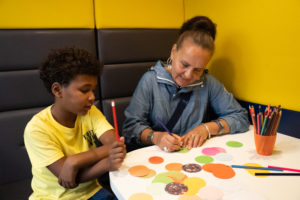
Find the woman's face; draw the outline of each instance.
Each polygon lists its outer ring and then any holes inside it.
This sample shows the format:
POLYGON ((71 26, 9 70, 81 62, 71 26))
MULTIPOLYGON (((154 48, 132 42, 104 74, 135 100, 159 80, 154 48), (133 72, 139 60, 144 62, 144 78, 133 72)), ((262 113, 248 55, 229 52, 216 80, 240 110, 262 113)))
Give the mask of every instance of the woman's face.
POLYGON ((177 84, 177 85, 182 87, 187 86, 191 84, 200 78, 203 73, 205 68, 209 61, 212 55, 211 51, 207 49, 204 49, 200 46, 194 43, 191 38, 188 38, 183 41, 181 48, 178 51, 176 44, 174 44, 171 53, 172 67, 169 71, 173 79, 177 84))

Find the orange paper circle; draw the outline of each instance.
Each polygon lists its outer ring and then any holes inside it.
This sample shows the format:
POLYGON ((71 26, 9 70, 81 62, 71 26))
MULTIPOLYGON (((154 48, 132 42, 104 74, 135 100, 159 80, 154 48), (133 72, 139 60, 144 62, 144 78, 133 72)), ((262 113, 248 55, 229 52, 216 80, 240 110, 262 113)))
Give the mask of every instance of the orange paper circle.
POLYGON ((202 198, 196 195, 181 195, 179 198, 179 200, 202 200, 202 198))
POLYGON ((148 175, 151 172, 150 169, 143 165, 137 165, 135 166, 134 166, 129 169, 129 172, 132 176, 141 177, 148 175))
POLYGON ((150 195, 146 193, 138 193, 131 195, 129 199, 130 200, 153 200, 153 197, 150 195))
POLYGON ((150 168, 150 172, 145 176, 141 177, 142 178, 151 178, 155 176, 156 175, 156 171, 155 171, 151 169, 150 168))
POLYGON ((202 167, 205 171, 213 173, 214 176, 218 178, 224 179, 228 179, 234 177, 235 175, 235 174, 234 170, 230 167, 224 164, 208 163, 210 164, 206 164, 202 167))
POLYGON ((149 162, 153 164, 159 164, 163 162, 165 160, 161 157, 157 156, 154 156, 149 158, 149 162))
POLYGON ((169 171, 181 171, 182 170, 182 166, 184 166, 180 163, 170 163, 166 165, 165 168, 169 171))

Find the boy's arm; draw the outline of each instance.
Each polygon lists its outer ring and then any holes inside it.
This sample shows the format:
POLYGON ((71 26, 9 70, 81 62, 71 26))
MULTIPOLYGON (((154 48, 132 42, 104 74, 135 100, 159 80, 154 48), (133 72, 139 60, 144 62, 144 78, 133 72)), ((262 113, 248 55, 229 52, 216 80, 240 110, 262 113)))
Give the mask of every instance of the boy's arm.
POLYGON ((116 135, 114 130, 108 130, 99 137, 99 141, 104 145, 110 145, 114 142, 116 141, 116 135))
POLYGON ((91 166, 90 166, 79 171, 77 178, 78 183, 80 183, 92 180, 98 177, 108 171, 113 171, 118 169, 121 165, 126 155, 126 147, 124 143, 124 137, 120 137, 120 141, 116 142, 113 143, 109 152, 109 156, 99 161, 91 166))
POLYGON ((113 130, 110 130, 101 135, 99 139, 104 145, 103 146, 81 153, 73 155, 68 157, 64 157, 58 160, 52 164, 47 167, 53 174, 59 178, 59 183, 64 187, 69 188, 73 188, 77 186, 76 179, 77 174, 80 169, 82 174, 77 178, 79 182, 84 182, 93 179, 109 170, 107 168, 113 170, 115 167, 115 165, 121 165, 122 162, 126 154, 126 148, 124 142, 118 142, 117 146, 110 145, 115 141, 115 135, 113 130), (115 157, 108 159, 103 159, 109 156, 110 153, 115 157), (107 167, 106 162, 109 162, 107 167), (99 168, 100 164, 102 167, 99 168))
POLYGON ((73 188, 77 186, 75 180, 77 173, 80 169, 91 165, 108 156, 109 149, 110 149, 109 145, 103 145, 103 146, 84 152, 70 156, 61 158, 47 167, 52 173, 60 179, 60 184, 65 187, 68 188, 73 188), (61 180, 65 180, 66 181, 61 181, 61 180))

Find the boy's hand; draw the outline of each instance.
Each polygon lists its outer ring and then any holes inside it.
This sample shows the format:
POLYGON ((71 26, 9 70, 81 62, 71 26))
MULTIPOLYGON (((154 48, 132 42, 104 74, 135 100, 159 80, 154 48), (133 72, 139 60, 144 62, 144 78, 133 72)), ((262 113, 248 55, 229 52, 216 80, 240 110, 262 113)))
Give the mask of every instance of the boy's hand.
POLYGON ((120 137, 120 141, 116 141, 111 145, 111 149, 109 150, 109 154, 107 162, 108 166, 108 170, 111 171, 117 170, 121 165, 126 155, 126 146, 124 143, 124 137, 120 137))
POLYGON ((76 177, 78 172, 78 168, 77 170, 72 163, 72 160, 70 159, 66 159, 62 168, 59 175, 58 179, 59 184, 65 188, 74 188, 78 186, 78 184, 76 182, 76 177))

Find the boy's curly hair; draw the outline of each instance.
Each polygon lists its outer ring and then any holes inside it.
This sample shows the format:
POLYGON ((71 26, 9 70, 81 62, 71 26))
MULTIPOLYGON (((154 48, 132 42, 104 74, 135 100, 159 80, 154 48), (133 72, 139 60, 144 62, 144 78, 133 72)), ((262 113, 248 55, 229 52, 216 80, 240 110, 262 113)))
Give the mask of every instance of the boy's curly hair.
POLYGON ((60 83, 62 85, 67 86, 70 82, 76 75, 83 74, 98 76, 100 75, 102 67, 98 60, 90 53, 86 50, 73 47, 68 48, 64 48, 60 49, 52 50, 48 56, 46 61, 42 64, 40 68, 39 67, 40 78, 43 82, 47 90, 52 94, 51 88, 53 83, 56 82, 60 83))

